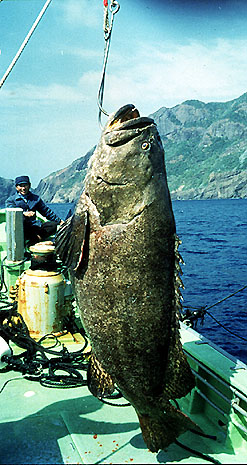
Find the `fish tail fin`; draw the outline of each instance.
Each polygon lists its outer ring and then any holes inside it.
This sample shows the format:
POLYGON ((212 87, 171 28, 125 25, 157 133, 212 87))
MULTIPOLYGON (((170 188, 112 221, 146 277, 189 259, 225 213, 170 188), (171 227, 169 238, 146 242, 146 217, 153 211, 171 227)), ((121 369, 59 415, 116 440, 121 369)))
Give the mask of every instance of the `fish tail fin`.
POLYGON ((110 395, 114 392, 115 386, 114 388, 114 383, 112 377, 105 371, 100 363, 97 359, 93 353, 89 362, 87 374, 87 381, 88 387, 91 392, 95 397, 102 398, 110 395))
POLYGON ((139 420, 143 438, 147 446, 151 452, 157 452, 161 449, 164 449, 170 445, 180 435, 192 428, 198 429, 197 425, 186 415, 180 411, 176 409, 171 406, 172 408, 164 413, 160 411, 158 416, 150 416, 146 414, 144 415, 137 413, 139 420))

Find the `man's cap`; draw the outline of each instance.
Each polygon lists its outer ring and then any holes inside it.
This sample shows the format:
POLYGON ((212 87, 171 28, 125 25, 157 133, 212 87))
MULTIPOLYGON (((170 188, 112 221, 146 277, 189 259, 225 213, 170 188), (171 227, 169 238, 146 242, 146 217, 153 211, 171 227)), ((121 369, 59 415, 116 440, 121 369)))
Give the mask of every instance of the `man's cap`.
POLYGON ((22 184, 30 184, 30 180, 28 176, 19 176, 15 178, 15 184, 16 186, 22 184))

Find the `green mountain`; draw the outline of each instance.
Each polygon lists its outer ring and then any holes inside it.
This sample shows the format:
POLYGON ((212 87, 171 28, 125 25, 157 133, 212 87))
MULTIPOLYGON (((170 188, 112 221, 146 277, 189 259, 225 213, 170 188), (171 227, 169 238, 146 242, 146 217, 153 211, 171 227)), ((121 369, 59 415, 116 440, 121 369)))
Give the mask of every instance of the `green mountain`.
MULTIPOLYGON (((164 146, 169 188, 173 199, 201 199, 224 198, 247 198, 247 92, 238 98, 227 102, 220 102, 204 103, 197 100, 189 100, 170 108, 162 107, 150 116, 155 120, 164 146)), ((53 173, 41 180, 35 191, 47 202, 76 202, 82 191, 88 161, 94 150, 94 148, 85 155, 80 157, 67 167, 53 173)), ((0 177, 0 185, 2 182, 2 195, 0 202, 2 205, 9 194, 11 180, 6 180, 6 191, 4 187, 4 179, 0 177)))
POLYGON ((14 194, 16 190, 14 186, 14 181, 10 179, 7 179, 0 177, 0 206, 3 207, 4 207, 5 203, 6 200, 9 196, 14 194))
MULTIPOLYGON (((171 108, 162 107, 150 116, 155 120, 165 149, 165 156, 169 187, 173 199, 239 198, 247 198, 247 92, 237 99, 224 103, 206 103, 196 100, 190 100, 171 108)), ((88 160, 93 150, 81 157, 68 167, 53 174, 42 180, 36 191, 48 202, 76 201, 82 190, 88 160)))
POLYGON ((78 199, 83 189, 87 168, 87 164, 95 148, 94 146, 86 155, 77 159, 69 166, 61 170, 56 171, 40 181, 39 185, 34 192, 41 196, 44 201, 48 202, 59 203, 76 202, 78 199))
POLYGON ((246 177, 247 173, 247 93, 236 99, 225 103, 205 103, 195 100, 190 100, 171 108, 162 108, 151 115, 157 124, 164 147, 169 187, 173 198, 212 198, 247 197, 246 177))

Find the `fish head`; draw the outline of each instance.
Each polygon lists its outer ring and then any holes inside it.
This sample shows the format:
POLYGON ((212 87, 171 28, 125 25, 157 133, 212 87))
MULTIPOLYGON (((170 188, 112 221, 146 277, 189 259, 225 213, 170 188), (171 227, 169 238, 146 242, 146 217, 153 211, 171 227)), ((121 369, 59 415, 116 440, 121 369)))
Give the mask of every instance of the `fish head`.
MULTIPOLYGON (((165 184, 165 190, 168 191, 165 170, 163 145, 154 120, 148 117, 141 117, 134 105, 130 104, 122 107, 116 112, 110 116, 104 129, 99 143, 90 161, 88 173, 85 182, 85 192, 95 204, 100 214, 102 224, 114 222, 128 222, 144 208, 150 202, 157 193, 158 184, 165 184)), ((169 192, 165 193, 169 198, 169 192)))

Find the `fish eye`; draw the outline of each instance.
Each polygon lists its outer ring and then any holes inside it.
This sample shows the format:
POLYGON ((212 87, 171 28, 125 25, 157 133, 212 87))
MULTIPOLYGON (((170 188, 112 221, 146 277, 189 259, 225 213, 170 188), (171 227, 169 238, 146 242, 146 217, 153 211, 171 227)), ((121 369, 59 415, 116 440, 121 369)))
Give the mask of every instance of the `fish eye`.
POLYGON ((150 143, 148 142, 143 142, 142 145, 142 149, 144 150, 148 150, 150 147, 150 143))

